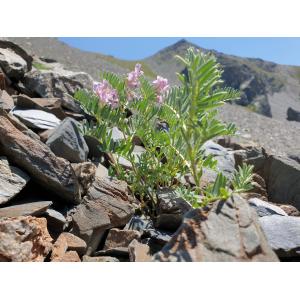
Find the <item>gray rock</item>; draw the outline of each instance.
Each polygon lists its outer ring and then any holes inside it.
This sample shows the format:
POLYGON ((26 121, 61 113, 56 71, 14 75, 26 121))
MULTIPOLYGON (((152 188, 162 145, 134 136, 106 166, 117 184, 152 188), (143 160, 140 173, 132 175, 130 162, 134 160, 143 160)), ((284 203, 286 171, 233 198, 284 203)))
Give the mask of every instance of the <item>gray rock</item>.
POLYGON ((10 206, 8 207, 0 208, 0 218, 3 217, 15 217, 32 215, 33 216, 38 216, 42 215, 42 213, 46 211, 48 207, 52 205, 52 201, 38 201, 40 202, 35 202, 16 205, 10 206))
POLYGON ((289 107, 287 111, 287 120, 291 121, 295 121, 300 122, 300 112, 290 107, 289 107))
POLYGON ((207 141, 202 147, 205 152, 205 155, 209 155, 209 154, 213 155, 214 159, 217 160, 217 167, 218 171, 222 172, 226 177, 230 178, 232 177, 235 170, 235 161, 234 154, 230 151, 218 144, 212 141, 207 141))
POLYGON ((290 159, 284 157, 276 156, 269 156, 265 164, 264 170, 265 174, 265 178, 268 190, 269 199, 275 203, 285 204, 289 204, 294 206, 298 209, 300 209, 300 164, 290 159))
POLYGON ((56 127, 56 128, 50 135, 46 143, 50 148, 57 156, 62 157, 66 159, 71 162, 77 163, 86 161, 89 149, 79 128, 80 124, 76 121, 68 117, 62 121, 60 125, 56 127))
POLYGON ((109 256, 101 256, 93 257, 85 255, 84 255, 82 259, 82 262, 119 262, 119 260, 117 258, 109 256))
POLYGON ((161 228, 167 230, 175 231, 180 225, 183 219, 184 214, 192 209, 192 206, 182 198, 175 191, 168 189, 162 189, 157 192, 158 205, 157 210, 157 218, 155 224, 156 228, 161 228))
POLYGON ((136 230, 142 233, 144 233, 145 230, 150 229, 154 229, 153 223, 151 219, 144 216, 138 216, 134 215, 126 225, 124 228, 124 229, 131 230, 136 230))
POLYGON ((74 112, 79 113, 84 113, 78 102, 73 99, 72 97, 77 90, 86 88, 91 90, 92 86, 92 78, 88 74, 81 72, 75 72, 64 70, 60 65, 50 70, 33 70, 25 75, 23 82, 24 86, 29 90, 37 94, 41 97, 46 98, 53 98, 53 97, 62 99, 62 106, 74 112))
POLYGON ((45 212, 45 214, 44 215, 47 220, 47 225, 50 230, 57 232, 62 232, 65 228, 67 225, 67 221, 63 214, 56 210, 48 208, 45 212))
POLYGON ((96 167, 96 177, 108 177, 108 175, 109 173, 107 168, 105 167, 100 163, 95 163, 96 167))
POLYGON ((46 145, 39 141, 33 139, 23 133, 13 125, 7 117, 0 115, 0 146, 2 153, 4 153, 12 163, 21 168, 28 173, 30 177, 36 181, 40 185, 56 194, 63 200, 73 203, 79 203, 81 200, 81 188, 78 179, 75 174, 74 170, 69 162, 62 158, 56 157, 46 145))
POLYGON ((29 180, 30 179, 28 175, 27 174, 16 167, 12 166, 11 167, 5 157, 0 157, 0 204, 3 204, 7 202, 20 192, 25 186, 29 180))
POLYGON ((103 154, 100 149, 100 143, 95 137, 86 135, 84 137, 85 141, 88 146, 89 150, 88 155, 88 157, 92 159, 95 158, 99 158, 103 156, 103 154))
POLYGON ((298 217, 273 215, 260 218, 259 221, 270 245, 280 258, 281 257, 300 256, 300 218, 298 217))
POLYGON ((163 230, 151 228, 147 228, 149 229, 144 230, 144 235, 145 237, 149 237, 152 243, 159 244, 157 245, 163 246, 170 241, 172 237, 172 233, 163 230))
POLYGON ((248 201, 250 205, 251 206, 255 208, 257 213, 260 217, 262 217, 270 215, 274 215, 274 214, 283 216, 287 216, 287 215, 284 210, 277 206, 262 200, 257 198, 250 198, 248 201))
POLYGON ((97 178, 88 191, 87 195, 84 202, 78 206, 76 208, 72 215, 73 223, 73 228, 71 232, 85 240, 88 246, 87 254, 89 255, 96 250, 106 230, 115 227, 123 227, 130 219, 134 212, 133 207, 128 203, 127 184, 123 182, 106 178, 97 178))
POLYGON ((56 127, 60 124, 60 120, 54 115, 50 113, 40 110, 34 109, 30 109, 26 110, 14 108, 11 113, 16 116, 27 126, 31 128, 44 129, 51 129, 56 127))
POLYGON ((268 244, 264 234, 259 225, 255 211, 250 207, 246 200, 236 195, 230 198, 226 201, 217 201, 213 203, 210 210, 195 209, 187 213, 182 224, 170 241, 154 257, 155 261, 221 261, 278 261, 277 257, 268 244))

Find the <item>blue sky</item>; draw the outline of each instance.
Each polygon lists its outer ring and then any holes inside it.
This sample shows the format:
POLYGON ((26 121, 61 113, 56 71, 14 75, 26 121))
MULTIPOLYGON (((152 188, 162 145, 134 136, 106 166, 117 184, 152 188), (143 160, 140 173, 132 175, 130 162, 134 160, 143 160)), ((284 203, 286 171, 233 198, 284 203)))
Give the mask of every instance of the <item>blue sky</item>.
MULTIPOLYGON (((195 44, 208 49, 214 49, 223 53, 236 55, 246 57, 260 58, 266 60, 282 64, 296 65, 300 65, 300 38, 227 38, 222 37, 218 38, 184 38, 195 44)), ((58 39, 74 47, 84 50, 91 51, 114 56, 120 58, 130 60, 138 60, 149 56, 181 39, 182 38, 152 38, 148 37, 142 38, 123 37, 117 38, 89 38, 85 37, 81 38, 71 38, 66 37, 58 39)))

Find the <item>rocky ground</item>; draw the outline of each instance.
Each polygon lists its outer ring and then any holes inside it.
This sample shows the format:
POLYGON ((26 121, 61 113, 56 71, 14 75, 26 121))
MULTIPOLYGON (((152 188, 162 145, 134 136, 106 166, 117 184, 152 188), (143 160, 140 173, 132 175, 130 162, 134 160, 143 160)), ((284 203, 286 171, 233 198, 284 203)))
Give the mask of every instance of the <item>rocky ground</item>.
MULTIPOLYGON (((238 137, 205 143, 205 151, 214 155, 218 163, 217 168, 230 177, 237 166, 244 162, 254 165, 254 177, 253 188, 249 193, 232 197, 226 201, 218 201, 204 209, 194 209, 175 192, 168 189, 157 191, 158 204, 155 215, 152 219, 141 213, 139 201, 129 194, 127 183, 108 176, 108 161, 99 162, 103 155, 99 151, 97 141, 80 133, 80 122, 88 117, 72 96, 77 89, 92 87, 92 77, 86 73, 66 70, 60 63, 33 57, 17 44, 1 40, 0 45, 0 256, 0 261, 102 262, 135 261, 300 261, 300 165, 297 161, 298 125, 286 128, 284 123, 257 115, 238 107, 225 106, 221 113, 223 120, 234 122, 241 129, 238 137), (292 150, 293 159, 286 157, 292 150)), ((203 178, 204 184, 215 179, 215 172, 205 172, 203 178)), ((117 139, 118 130, 112 131, 117 139)))

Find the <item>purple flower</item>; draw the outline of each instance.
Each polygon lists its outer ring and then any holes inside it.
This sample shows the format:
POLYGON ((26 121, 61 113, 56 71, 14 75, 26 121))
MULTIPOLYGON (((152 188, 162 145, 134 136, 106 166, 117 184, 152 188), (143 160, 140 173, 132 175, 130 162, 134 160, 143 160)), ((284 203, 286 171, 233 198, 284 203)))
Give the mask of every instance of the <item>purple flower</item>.
POLYGON ((127 79, 127 84, 129 88, 134 89, 138 87, 139 87, 140 83, 139 81, 139 77, 143 75, 144 73, 141 69, 141 64, 136 64, 135 66, 135 70, 129 73, 128 72, 127 79))
POLYGON ((103 80, 102 82, 94 82, 93 86, 93 90, 97 95, 98 96, 100 101, 105 104, 110 106, 113 108, 114 108, 118 107, 119 101, 118 95, 116 90, 112 88, 112 87, 107 80, 103 80))

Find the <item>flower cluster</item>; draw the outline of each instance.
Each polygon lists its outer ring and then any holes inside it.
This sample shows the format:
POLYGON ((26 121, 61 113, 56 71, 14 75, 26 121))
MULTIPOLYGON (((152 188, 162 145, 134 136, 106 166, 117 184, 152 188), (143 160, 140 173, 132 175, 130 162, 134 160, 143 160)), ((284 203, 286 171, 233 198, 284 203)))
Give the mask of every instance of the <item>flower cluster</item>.
POLYGON ((144 73, 141 69, 141 64, 136 64, 135 67, 134 71, 128 73, 127 78, 127 84, 129 88, 133 89, 138 88, 140 84, 139 79, 139 77, 143 75, 144 73))
POLYGON ((94 82, 93 86, 93 90, 97 95, 102 103, 106 104, 114 108, 118 107, 119 103, 119 100, 117 91, 114 89, 112 87, 107 80, 103 80, 102 82, 94 82))
POLYGON ((170 87, 167 79, 160 76, 157 76, 157 79, 152 82, 154 87, 155 87, 157 94, 157 100, 158 104, 162 104, 163 103, 163 99, 165 96, 170 87))

